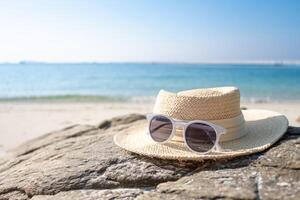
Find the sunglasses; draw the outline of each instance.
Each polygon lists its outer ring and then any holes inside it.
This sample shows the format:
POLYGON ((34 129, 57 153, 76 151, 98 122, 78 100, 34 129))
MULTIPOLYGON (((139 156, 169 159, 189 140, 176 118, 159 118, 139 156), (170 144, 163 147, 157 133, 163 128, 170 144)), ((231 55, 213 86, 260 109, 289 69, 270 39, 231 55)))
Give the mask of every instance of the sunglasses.
POLYGON ((226 129, 222 127, 212 123, 200 120, 190 121, 176 120, 171 118, 164 115, 148 114, 147 118, 149 122, 149 133, 151 137, 155 142, 160 143, 165 143, 169 141, 174 137, 177 130, 181 129, 183 132, 183 139, 187 147, 192 151, 198 153, 204 154, 213 151, 221 151, 221 148, 219 144, 220 136, 226 133, 226 129))

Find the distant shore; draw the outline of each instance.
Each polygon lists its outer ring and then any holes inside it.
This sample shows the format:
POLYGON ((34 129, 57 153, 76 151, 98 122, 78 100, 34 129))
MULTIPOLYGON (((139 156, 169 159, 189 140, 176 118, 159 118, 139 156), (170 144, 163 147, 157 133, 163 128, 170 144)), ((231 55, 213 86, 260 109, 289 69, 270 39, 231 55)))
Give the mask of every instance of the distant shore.
MULTIPOLYGON (((89 124, 94 125, 106 119, 116 116, 132 113, 138 113, 145 114, 151 112, 153 106, 153 102, 76 102, 52 102, 20 101, 18 102, 0 102, 0 155, 26 141, 47 133, 56 130, 75 124, 89 124)), ((291 102, 267 103, 263 102, 259 103, 243 102, 241 103, 241 107, 245 107, 249 109, 265 109, 277 111, 287 116, 291 125, 296 126, 300 126, 300 101, 298 102, 291 102)))
POLYGON ((212 61, 208 60, 204 61, 90 61, 68 62, 57 62, 39 61, 21 60, 23 61, 7 62, 0 62, 0 66, 2 64, 19 64, 23 65, 30 64, 30 65, 35 64, 84 64, 237 64, 241 65, 246 64, 256 64, 277 65, 298 65, 300 64, 300 60, 234 60, 212 61))

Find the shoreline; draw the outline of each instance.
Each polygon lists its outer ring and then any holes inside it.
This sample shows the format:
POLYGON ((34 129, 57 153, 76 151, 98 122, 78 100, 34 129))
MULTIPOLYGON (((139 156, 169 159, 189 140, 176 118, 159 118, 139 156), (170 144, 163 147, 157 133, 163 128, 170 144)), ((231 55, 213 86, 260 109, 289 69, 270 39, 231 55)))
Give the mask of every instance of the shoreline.
MULTIPOLYGON (((72 124, 85 124, 94 125, 99 123, 103 120, 111 118, 116 116, 134 113, 146 114, 152 112, 153 102, 155 101, 143 102, 72 102, 68 102, 64 101, 60 102, 54 101, 43 102, 29 101, 20 101, 16 102, 0 102, 0 156, 5 154, 5 152, 29 140, 50 132, 61 129, 72 124)), ((300 101, 272 102, 266 102, 256 103, 241 101, 241 108, 245 107, 248 109, 263 109, 276 111, 285 115, 286 115, 289 120, 290 125, 300 127, 300 101)))
MULTIPOLYGON (((133 96, 129 95, 82 95, 68 94, 66 95, 42 95, 22 96, 0 97, 0 104, 3 103, 34 103, 155 103, 156 95, 133 96)), ((241 103, 249 104, 253 103, 257 104, 272 103, 285 103, 300 104, 300 99, 283 98, 279 99, 274 97, 241 97, 241 103)))

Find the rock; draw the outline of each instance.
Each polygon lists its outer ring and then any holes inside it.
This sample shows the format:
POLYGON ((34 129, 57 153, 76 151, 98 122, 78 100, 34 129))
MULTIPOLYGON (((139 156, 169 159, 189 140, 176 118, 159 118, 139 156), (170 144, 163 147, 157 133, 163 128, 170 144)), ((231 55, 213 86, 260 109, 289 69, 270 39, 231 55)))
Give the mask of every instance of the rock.
POLYGON ((233 171, 231 169, 209 170, 204 170, 194 174, 191 176, 184 177, 179 180, 175 182, 170 182, 161 184, 157 187, 155 191, 140 196, 141 199, 148 198, 161 199, 176 199, 174 198, 183 199, 214 199, 218 198, 233 199, 257 199, 256 186, 256 178, 254 170, 250 170, 246 168, 239 168, 233 171))
POLYGON ((143 115, 137 114, 130 114, 125 117, 119 116, 121 117, 115 117, 110 120, 105 120, 98 124, 97 127, 101 129, 106 129, 112 127, 110 126, 115 126, 123 124, 127 124, 138 120, 146 119, 147 118, 143 115))
POLYGON ((290 127, 287 134, 271 148, 264 152, 248 156, 227 160, 200 162, 186 162, 154 159, 141 156, 127 152, 114 145, 112 141, 113 135, 145 120, 145 116, 132 114, 107 120, 96 126, 74 125, 59 131, 53 132, 26 143, 10 151, 10 155, 0 159, 0 199, 31 199, 36 200, 73 199, 197 199, 297 199, 300 195, 300 149, 300 128, 290 127))
POLYGON ((144 192, 140 189, 105 189, 103 190, 75 190, 71 191, 61 192, 55 195, 39 195, 35 196, 30 200, 75 200, 73 199, 80 200, 85 200, 106 199, 126 199, 128 200, 133 199, 144 192))
POLYGON ((207 167, 199 171, 194 171, 191 176, 186 176, 174 182, 170 182, 159 184, 156 189, 148 193, 139 196, 139 199, 227 199, 297 199, 300 195, 300 173, 299 169, 300 161, 300 133, 299 128, 290 127, 287 134, 272 148, 265 152, 234 159, 227 162, 221 161, 212 163, 207 167))

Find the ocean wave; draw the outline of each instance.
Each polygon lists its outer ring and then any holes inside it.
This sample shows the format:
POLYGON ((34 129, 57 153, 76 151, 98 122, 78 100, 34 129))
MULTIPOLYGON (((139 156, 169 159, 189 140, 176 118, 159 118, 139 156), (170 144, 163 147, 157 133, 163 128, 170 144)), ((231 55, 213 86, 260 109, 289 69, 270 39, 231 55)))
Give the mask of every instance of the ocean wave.
POLYGON ((134 96, 129 98, 128 97, 128 101, 132 103, 154 103, 156 98, 156 96, 134 96))
MULTIPOLYGON (((112 96, 106 95, 47 95, 43 96, 28 96, 6 97, 0 97, 0 102, 56 102, 75 102, 73 103, 79 102, 77 103, 84 102, 98 102, 121 103, 123 102, 141 104, 145 103, 150 104, 154 104, 155 102, 156 96, 116 96, 110 95, 112 96)), ((251 96, 253 97, 241 97, 241 102, 244 103, 256 103, 261 104, 259 103, 281 102, 285 102, 287 101, 292 102, 292 100, 286 99, 277 99, 269 97, 255 97, 251 96)))

